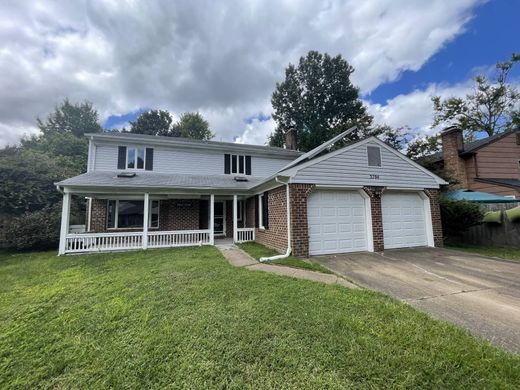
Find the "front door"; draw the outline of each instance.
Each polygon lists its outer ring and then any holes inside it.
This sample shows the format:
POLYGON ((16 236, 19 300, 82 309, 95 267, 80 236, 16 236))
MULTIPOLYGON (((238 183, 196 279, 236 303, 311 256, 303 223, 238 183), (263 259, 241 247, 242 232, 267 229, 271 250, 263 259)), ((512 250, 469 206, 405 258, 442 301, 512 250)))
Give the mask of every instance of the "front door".
POLYGON ((214 204, 214 234, 217 235, 225 235, 225 203, 221 201, 216 201, 214 204))

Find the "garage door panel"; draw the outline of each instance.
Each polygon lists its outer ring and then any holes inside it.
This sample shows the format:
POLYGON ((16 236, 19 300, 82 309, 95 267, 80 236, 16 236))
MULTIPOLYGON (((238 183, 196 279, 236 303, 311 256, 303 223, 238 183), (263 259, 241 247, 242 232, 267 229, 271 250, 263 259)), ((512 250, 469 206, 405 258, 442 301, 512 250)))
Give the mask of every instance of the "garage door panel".
POLYGON ((424 208, 424 202, 418 193, 393 192, 388 192, 383 195, 382 200, 383 229, 384 235, 384 247, 388 249, 393 248, 421 246, 427 246, 426 224, 424 208))
POLYGON ((367 250, 367 245, 368 241, 366 237, 365 204, 363 197, 356 191, 316 191, 308 198, 309 251, 311 255, 339 253, 345 252, 362 251, 367 250))

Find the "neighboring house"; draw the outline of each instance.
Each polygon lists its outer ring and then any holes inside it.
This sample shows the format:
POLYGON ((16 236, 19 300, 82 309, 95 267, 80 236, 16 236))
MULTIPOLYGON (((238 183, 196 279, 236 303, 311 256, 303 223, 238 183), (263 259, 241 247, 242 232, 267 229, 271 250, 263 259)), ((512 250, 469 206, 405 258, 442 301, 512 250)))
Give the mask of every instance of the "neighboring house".
POLYGON ((386 248, 443 245, 438 201, 440 185, 447 183, 374 137, 357 142, 327 154, 328 147, 343 137, 345 133, 304 154, 291 149, 296 145, 295 131, 288 131, 285 149, 263 146, 117 133, 86 134, 90 141, 87 173, 57 183, 58 189, 64 193, 60 254, 82 252, 213 244, 217 239, 227 237, 235 242, 256 241, 279 251, 301 256, 359 251, 381 251, 386 248), (69 232, 70 195, 88 198, 87 232, 78 234, 69 232))
POLYGON ((476 191, 486 192, 504 196, 511 196, 520 199, 520 129, 503 132, 483 139, 468 143, 464 143, 462 130, 456 127, 450 127, 441 132, 442 146, 442 151, 423 159, 423 161, 445 171, 456 182, 451 186, 455 189, 460 188, 476 191))

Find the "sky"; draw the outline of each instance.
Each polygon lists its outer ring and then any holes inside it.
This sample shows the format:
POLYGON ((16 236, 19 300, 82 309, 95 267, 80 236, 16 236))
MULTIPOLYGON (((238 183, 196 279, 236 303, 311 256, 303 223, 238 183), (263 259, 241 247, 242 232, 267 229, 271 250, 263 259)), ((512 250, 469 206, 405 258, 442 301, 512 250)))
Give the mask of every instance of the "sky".
MULTIPOLYGON (((0 4, 0 146, 18 143, 21 137, 37 133, 36 118, 43 118, 66 97, 73 101, 90 100, 98 110, 102 124, 108 128, 121 128, 143 111, 156 108, 169 110, 177 118, 184 111, 198 111, 208 120, 216 140, 263 144, 276 125, 272 118, 271 95, 289 63, 295 63, 310 50, 340 54, 356 68, 351 81, 360 88, 360 96, 377 123, 398 127, 407 125, 418 135, 433 133, 431 95, 462 96, 470 90, 472 77, 479 73, 492 74, 495 62, 509 59, 513 52, 519 52, 520 22, 520 0, 374 0, 368 1, 348 0, 304 1, 282 0, 246 1, 178 0, 174 2, 142 0, 44 1, 3 0, 0 4)), ((515 69, 512 75, 515 83, 520 79, 520 69, 515 69)))

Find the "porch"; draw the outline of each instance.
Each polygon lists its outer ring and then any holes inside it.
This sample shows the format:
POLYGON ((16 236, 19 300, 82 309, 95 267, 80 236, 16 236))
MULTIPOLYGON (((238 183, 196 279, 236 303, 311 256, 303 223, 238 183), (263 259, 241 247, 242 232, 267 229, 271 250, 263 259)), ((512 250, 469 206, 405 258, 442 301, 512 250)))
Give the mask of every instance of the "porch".
POLYGON ((151 193, 137 194, 133 193, 123 194, 83 194, 64 191, 59 254, 130 250, 209 245, 215 245, 215 239, 227 238, 236 243, 255 241, 255 213, 254 198, 243 195, 201 194, 177 194, 151 193), (73 194, 87 198, 87 221, 84 233, 71 230, 70 221, 71 198, 73 194))

